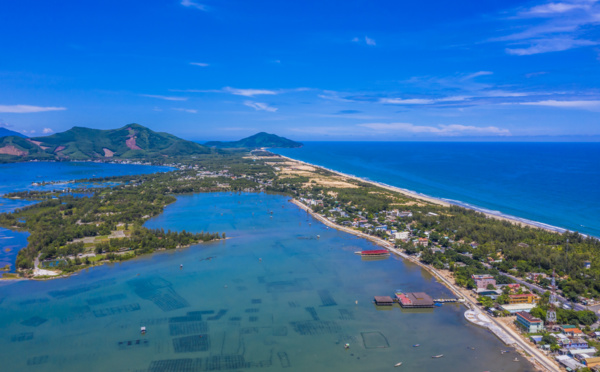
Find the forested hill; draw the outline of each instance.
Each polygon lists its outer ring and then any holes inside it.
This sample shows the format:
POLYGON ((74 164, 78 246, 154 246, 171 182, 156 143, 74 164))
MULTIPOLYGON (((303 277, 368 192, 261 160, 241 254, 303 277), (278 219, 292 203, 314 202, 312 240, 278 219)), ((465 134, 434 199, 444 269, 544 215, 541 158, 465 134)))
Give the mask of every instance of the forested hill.
POLYGON ((15 136, 25 138, 28 137, 22 134, 2 127, 0 127, 0 139, 1 137, 10 136, 15 136))
POLYGON ((261 132, 238 141, 228 142, 212 141, 205 143, 205 146, 221 148, 261 148, 265 147, 272 148, 293 148, 302 147, 302 143, 296 142, 276 135, 263 132, 261 132))
POLYGON ((12 161, 17 160, 77 160, 100 159, 135 159, 206 154, 212 151, 208 148, 197 143, 181 139, 168 133, 155 132, 139 124, 130 124, 118 129, 108 130, 102 130, 79 127, 75 127, 64 132, 44 137, 24 138, 13 136, 0 138, 0 160, 12 161))

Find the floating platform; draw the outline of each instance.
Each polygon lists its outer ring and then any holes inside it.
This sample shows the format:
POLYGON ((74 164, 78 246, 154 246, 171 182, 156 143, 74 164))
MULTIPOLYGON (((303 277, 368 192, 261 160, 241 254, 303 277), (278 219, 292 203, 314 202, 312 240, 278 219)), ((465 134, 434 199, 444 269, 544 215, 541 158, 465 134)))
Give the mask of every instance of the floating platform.
POLYGON ((375 304, 379 306, 392 306, 394 301, 390 296, 375 296, 374 299, 375 304))
POLYGON ((376 257, 389 256, 391 252, 385 249, 380 249, 378 250, 370 250, 358 251, 354 253, 361 255, 363 257, 376 257))
POLYGON ((433 308, 435 305, 434 301, 431 296, 423 292, 410 292, 406 293, 396 293, 396 297, 401 307, 406 308, 433 308))

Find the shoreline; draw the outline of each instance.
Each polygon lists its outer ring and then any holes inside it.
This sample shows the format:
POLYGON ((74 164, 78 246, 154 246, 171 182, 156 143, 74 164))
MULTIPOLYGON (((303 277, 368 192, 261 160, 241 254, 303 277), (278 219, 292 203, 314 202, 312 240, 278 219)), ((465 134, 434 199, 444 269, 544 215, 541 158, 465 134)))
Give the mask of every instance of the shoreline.
POLYGON ((402 259, 416 265, 430 273, 436 280, 450 290, 458 299, 464 299, 463 303, 468 311, 475 312, 480 318, 485 320, 485 325, 470 321, 465 313, 465 317, 470 323, 487 329, 508 346, 512 347, 537 369, 544 371, 559 372, 560 370, 549 357, 542 353, 533 346, 529 345, 527 340, 523 338, 509 327, 501 322, 489 317, 478 308, 476 302, 470 298, 467 291, 455 286, 445 272, 443 273, 394 247, 392 243, 377 237, 366 234, 360 231, 336 224, 323 216, 314 212, 302 202, 293 198, 288 201, 295 205, 309 214, 318 221, 329 227, 366 239, 388 250, 402 259), (512 339, 513 343, 509 343, 512 339))
MULTIPOLYGON (((522 227, 528 227, 540 229, 561 234, 570 231, 570 230, 536 221, 534 221, 519 217, 505 214, 501 212, 495 213, 482 207, 475 206, 464 202, 448 199, 434 197, 410 190, 376 181, 370 180, 338 171, 318 165, 295 159, 283 155, 277 154, 279 156, 289 161, 316 168, 322 169, 333 173, 341 177, 369 184, 419 200, 446 207, 457 206, 475 211, 484 214, 487 218, 491 218, 502 221, 506 221, 514 225, 522 227)), ((588 237, 588 235, 579 233, 581 236, 588 237)))

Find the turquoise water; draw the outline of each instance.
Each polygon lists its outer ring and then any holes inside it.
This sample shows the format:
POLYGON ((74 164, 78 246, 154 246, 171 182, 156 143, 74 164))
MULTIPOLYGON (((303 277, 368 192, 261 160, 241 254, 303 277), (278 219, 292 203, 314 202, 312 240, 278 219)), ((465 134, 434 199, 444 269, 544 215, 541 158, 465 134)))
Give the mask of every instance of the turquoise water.
POLYGON ((464 307, 455 304, 422 311, 403 311, 399 308, 377 309, 371 302, 374 295, 391 295, 397 287, 409 291, 424 291, 435 297, 451 296, 450 292, 419 267, 394 258, 377 261, 363 261, 354 251, 375 248, 369 242, 324 226, 279 195, 215 193, 181 196, 159 216, 147 222, 146 226, 177 230, 226 232, 229 239, 156 254, 123 263, 90 269, 70 278, 43 282, 25 281, 0 284, 0 328, 4 331, 0 341, 0 355, 3 371, 204 371, 208 370, 305 371, 389 371, 397 362, 403 362, 402 371, 533 371, 525 362, 513 363, 514 353, 500 354, 506 347, 490 333, 468 323, 463 317, 464 307), (140 326, 147 326, 147 335, 140 335, 140 326), (432 359, 437 354, 444 354, 444 358, 432 359))
MULTIPOLYGON (((36 203, 31 201, 1 198, 1 195, 11 192, 35 190, 58 190, 75 186, 71 184, 53 184, 42 186, 34 186, 33 183, 37 183, 53 181, 67 181, 86 178, 95 178, 126 175, 145 174, 170 171, 171 167, 138 165, 132 164, 115 164, 84 162, 29 162, 21 163, 0 164, 0 213, 8 212, 36 203)), ((15 262, 18 251, 27 245, 28 233, 16 232, 0 227, 0 267, 11 265, 11 272, 15 271, 15 262)))
POLYGON ((299 149, 273 149, 277 153, 346 173, 447 200, 457 204, 500 215, 508 215, 586 234, 600 237, 600 143, 495 143, 399 142, 309 142, 299 149))

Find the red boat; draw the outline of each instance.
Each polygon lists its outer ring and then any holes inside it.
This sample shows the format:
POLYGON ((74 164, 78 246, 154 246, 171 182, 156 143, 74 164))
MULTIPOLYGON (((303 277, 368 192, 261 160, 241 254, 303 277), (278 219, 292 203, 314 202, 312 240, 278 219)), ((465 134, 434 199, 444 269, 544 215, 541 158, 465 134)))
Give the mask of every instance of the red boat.
POLYGON ((354 252, 357 254, 359 254, 364 257, 373 257, 386 256, 391 255, 389 251, 385 249, 380 249, 378 250, 369 250, 354 252))

